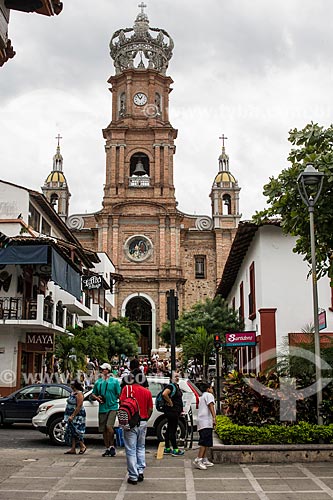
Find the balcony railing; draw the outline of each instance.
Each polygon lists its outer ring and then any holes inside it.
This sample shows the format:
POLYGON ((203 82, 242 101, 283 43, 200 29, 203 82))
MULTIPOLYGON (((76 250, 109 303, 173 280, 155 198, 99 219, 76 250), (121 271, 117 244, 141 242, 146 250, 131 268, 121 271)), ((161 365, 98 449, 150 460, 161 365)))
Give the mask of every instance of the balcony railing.
POLYGON ((129 178, 129 187, 150 187, 150 178, 148 177, 136 176, 134 176, 129 178))

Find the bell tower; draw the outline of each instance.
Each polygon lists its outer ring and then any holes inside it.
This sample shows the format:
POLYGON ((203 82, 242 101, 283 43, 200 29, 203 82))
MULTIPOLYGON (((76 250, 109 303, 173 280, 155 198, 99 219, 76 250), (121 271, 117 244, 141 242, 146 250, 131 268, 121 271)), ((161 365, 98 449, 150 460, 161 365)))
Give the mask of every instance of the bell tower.
POLYGON ((144 10, 145 4, 141 3, 139 12, 132 28, 119 29, 113 35, 110 42, 110 54, 114 63, 115 73, 109 80, 112 97, 112 120, 103 131, 106 156, 106 171, 102 209, 95 217, 96 222, 98 250, 109 254, 117 271, 124 279, 116 286, 116 315, 128 317, 141 325, 140 349, 142 354, 147 354, 159 345, 158 331, 166 320, 166 292, 170 289, 177 289, 182 282, 182 273, 179 248, 181 214, 177 211, 174 185, 173 162, 177 132, 169 122, 169 97, 173 81, 166 73, 174 45, 170 35, 163 29, 149 27, 148 17, 144 10))
POLYGON ((71 196, 65 176, 63 172, 63 158, 60 151, 60 134, 56 138, 58 142, 57 145, 56 153, 53 158, 53 168, 51 172, 48 176, 42 188, 42 192, 58 214, 61 217, 65 220, 67 219, 69 211, 69 200, 71 196))
POLYGON ((140 3, 141 12, 137 16, 133 28, 120 29, 113 34, 110 44, 110 53, 114 63, 116 74, 107 81, 111 84, 112 100, 112 122, 102 131, 106 142, 106 174, 103 204, 103 212, 109 213, 113 206, 124 200, 154 200, 175 210, 175 199, 173 179, 173 157, 175 149, 174 142, 178 132, 170 125, 168 111, 172 80, 166 73, 169 61, 172 56, 173 41, 165 30, 149 27, 149 21, 144 9, 146 4, 140 3))

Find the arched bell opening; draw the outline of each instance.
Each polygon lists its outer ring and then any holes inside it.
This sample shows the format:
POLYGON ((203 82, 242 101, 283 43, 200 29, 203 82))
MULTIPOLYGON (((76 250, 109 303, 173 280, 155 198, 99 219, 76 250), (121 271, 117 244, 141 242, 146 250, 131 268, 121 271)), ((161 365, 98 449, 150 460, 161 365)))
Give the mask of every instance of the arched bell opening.
POLYGON ((125 312, 125 316, 129 318, 132 321, 136 321, 140 326, 140 336, 138 340, 139 354, 145 355, 149 356, 152 348, 152 307, 150 303, 146 298, 142 297, 135 297, 130 299, 126 305, 125 312))
POLYGON ((222 198, 223 210, 223 215, 231 215, 231 196, 228 194, 224 194, 222 198))
POLYGON ((58 212, 59 201, 59 197, 58 194, 54 193, 53 193, 50 198, 50 202, 56 212, 58 212))
POLYGON ((145 153, 138 152, 138 153, 133 154, 130 160, 130 175, 131 177, 136 176, 149 176, 150 174, 149 158, 148 157, 145 153))

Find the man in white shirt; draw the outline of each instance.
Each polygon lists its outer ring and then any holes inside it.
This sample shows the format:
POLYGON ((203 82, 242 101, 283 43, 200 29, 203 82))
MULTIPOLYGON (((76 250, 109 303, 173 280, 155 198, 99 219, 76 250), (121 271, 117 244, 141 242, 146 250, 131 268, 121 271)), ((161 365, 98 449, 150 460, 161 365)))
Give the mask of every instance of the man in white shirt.
POLYGON ((196 468, 203 470, 205 470, 209 467, 215 465, 209 461, 206 455, 208 447, 212 447, 213 443, 212 433, 216 423, 216 417, 214 396, 211 384, 207 383, 202 386, 203 392, 199 400, 199 405, 197 421, 199 434, 199 446, 200 446, 197 458, 193 462, 196 468))

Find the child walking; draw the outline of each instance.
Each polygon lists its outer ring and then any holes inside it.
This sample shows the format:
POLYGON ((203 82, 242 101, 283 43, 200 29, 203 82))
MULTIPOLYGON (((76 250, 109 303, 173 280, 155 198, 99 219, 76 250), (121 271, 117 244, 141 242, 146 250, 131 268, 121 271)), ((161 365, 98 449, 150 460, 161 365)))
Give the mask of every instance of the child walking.
POLYGON ((206 455, 208 447, 213 446, 213 428, 216 423, 216 416, 213 389, 211 384, 207 383, 202 386, 203 392, 199 400, 198 419, 197 418, 199 435, 199 446, 200 446, 197 458, 196 458, 193 463, 197 469, 205 470, 215 464, 209 461, 206 455))

